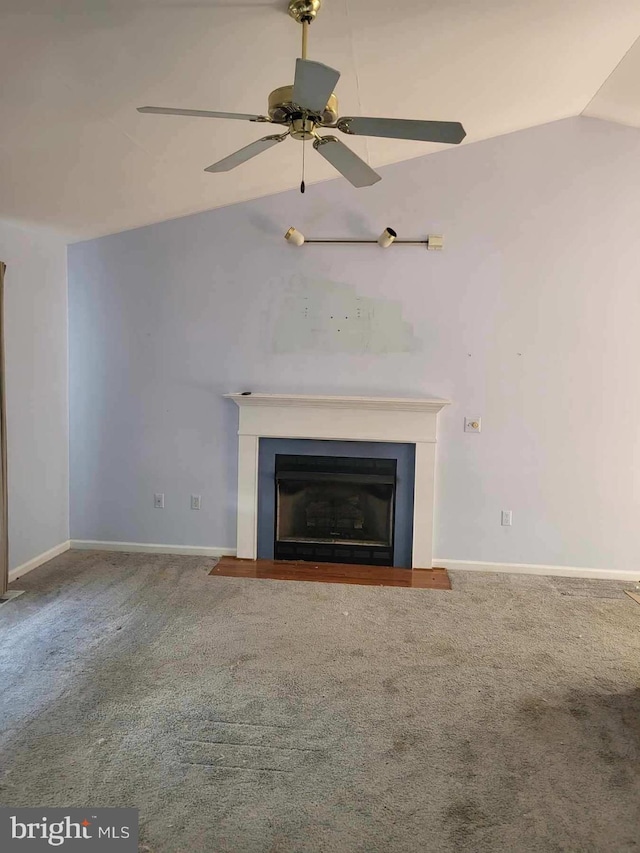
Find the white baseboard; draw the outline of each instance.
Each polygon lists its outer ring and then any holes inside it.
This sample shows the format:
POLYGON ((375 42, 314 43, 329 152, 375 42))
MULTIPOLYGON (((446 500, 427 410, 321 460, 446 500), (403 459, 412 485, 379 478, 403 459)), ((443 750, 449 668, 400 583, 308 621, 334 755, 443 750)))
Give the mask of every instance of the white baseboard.
POLYGON ((8 579, 9 583, 14 581, 66 551, 71 547, 71 542, 67 540, 11 570, 8 574, 8 579))
POLYGON ((489 563, 473 561, 450 560, 442 558, 433 558, 433 566, 454 570, 493 572, 569 577, 630 581, 636 583, 640 582, 640 571, 630 571, 581 567, 535 564, 499 563, 489 563))
POLYGON ((235 556, 236 552, 235 548, 159 544, 130 542, 91 540, 71 540, 70 548, 81 550, 96 550, 130 552, 137 552, 212 557, 235 556))
MULTIPOLYGON (((237 550, 232 547, 213 547, 93 540, 68 540, 33 558, 9 572, 9 584, 69 549, 152 553, 212 557, 235 556, 237 550)), ((537 564, 495 563, 434 558, 433 565, 439 567, 455 570, 524 574, 618 580, 640 583, 640 572, 608 569, 537 564)))

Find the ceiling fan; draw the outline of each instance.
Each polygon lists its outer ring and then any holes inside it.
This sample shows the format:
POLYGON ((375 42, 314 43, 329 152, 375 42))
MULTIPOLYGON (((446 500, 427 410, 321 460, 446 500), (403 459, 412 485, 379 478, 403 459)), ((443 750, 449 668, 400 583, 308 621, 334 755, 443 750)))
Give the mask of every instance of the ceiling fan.
POLYGON ((208 167, 205 171, 217 173, 229 171, 290 137, 304 141, 313 139, 313 147, 320 154, 355 187, 369 186, 382 179, 372 168, 334 135, 320 135, 317 131, 326 128, 335 128, 347 135, 382 137, 451 144, 459 144, 467 134, 459 122, 428 121, 366 117, 338 117, 338 100, 333 91, 341 73, 323 63, 307 60, 308 26, 317 16, 322 0, 289 0, 289 13, 302 27, 302 57, 296 60, 294 84, 278 88, 270 93, 268 103, 268 115, 259 115, 149 106, 139 107, 138 112, 147 113, 231 119, 282 125, 287 128, 284 133, 266 136, 246 146, 208 167))

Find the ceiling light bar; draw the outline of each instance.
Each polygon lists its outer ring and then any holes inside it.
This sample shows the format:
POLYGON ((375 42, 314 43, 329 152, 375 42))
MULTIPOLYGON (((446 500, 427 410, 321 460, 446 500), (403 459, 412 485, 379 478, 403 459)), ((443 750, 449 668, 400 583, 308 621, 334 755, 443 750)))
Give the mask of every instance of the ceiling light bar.
POLYGON ((394 229, 387 227, 377 239, 325 238, 307 238, 298 230, 292 226, 284 235, 285 240, 296 246, 301 246, 305 244, 374 244, 386 249, 393 244, 408 245, 425 245, 427 250, 438 251, 443 249, 443 235, 428 235, 426 239, 419 240, 405 239, 398 239, 394 229))

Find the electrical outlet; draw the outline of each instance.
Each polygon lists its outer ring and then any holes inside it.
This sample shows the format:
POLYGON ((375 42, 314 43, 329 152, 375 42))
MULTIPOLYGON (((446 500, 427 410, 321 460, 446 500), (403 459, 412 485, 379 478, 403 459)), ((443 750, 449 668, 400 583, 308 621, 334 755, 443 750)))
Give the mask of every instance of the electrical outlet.
POLYGON ((472 433, 481 433, 481 417, 465 417, 464 424, 464 431, 472 433))
POLYGON ((164 508, 164 493, 155 493, 154 496, 154 508, 164 508))
POLYGON ((501 526, 512 526, 512 511, 503 510, 501 513, 501 526))
POLYGON ((201 510, 201 496, 191 494, 191 510, 201 510))

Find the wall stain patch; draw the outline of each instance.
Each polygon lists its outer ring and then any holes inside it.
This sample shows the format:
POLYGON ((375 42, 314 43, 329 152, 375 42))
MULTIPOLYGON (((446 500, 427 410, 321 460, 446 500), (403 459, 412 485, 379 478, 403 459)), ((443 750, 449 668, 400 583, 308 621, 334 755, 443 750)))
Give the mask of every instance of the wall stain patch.
POLYGON ((325 280, 310 279, 303 276, 296 276, 291 279, 289 288, 281 303, 274 329, 272 350, 276 353, 307 351, 335 353, 366 353, 377 354, 414 352, 421 347, 414 333, 413 326, 402 317, 402 307, 399 301, 360 296, 353 285, 325 280))

